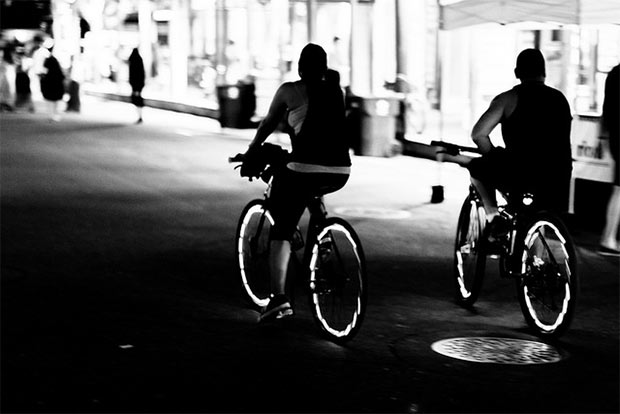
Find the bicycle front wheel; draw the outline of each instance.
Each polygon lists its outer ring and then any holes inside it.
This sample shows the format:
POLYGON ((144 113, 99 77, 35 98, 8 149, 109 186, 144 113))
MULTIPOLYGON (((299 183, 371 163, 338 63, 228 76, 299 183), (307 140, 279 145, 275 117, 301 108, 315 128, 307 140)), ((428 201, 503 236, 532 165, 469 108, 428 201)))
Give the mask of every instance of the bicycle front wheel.
POLYGON ((458 221, 454 252, 455 299, 458 304, 464 307, 471 307, 476 301, 480 292, 486 265, 486 257, 482 247, 483 233, 486 222, 486 217, 483 206, 474 194, 470 194, 465 200, 461 209, 458 221))
POLYGON ((367 280, 364 254, 360 240, 352 227, 345 220, 338 218, 328 218, 323 227, 319 230, 318 235, 312 246, 309 264, 310 278, 310 305, 314 319, 324 334, 331 340, 338 343, 343 343, 353 338, 359 331, 365 314, 367 299, 367 280))
POLYGON ((265 207, 265 201, 256 199, 248 203, 244 209, 239 220, 236 236, 236 253, 238 268, 242 284, 242 294, 249 303, 255 307, 261 308, 268 304, 270 295, 269 260, 270 242, 270 232, 274 222, 269 212, 265 207))
POLYGON ((528 225, 524 228, 521 258, 521 276, 517 283, 518 299, 527 324, 539 335, 549 337, 558 337, 567 330, 573 318, 577 297, 579 282, 575 244, 564 224, 558 217, 552 214, 542 212, 536 214, 528 225))

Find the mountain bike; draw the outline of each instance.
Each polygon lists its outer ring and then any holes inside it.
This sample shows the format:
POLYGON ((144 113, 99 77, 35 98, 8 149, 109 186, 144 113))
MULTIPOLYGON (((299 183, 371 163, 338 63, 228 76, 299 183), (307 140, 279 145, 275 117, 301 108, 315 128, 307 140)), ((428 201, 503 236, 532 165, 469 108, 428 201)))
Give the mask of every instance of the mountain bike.
MULTIPOLYGON (((485 273, 487 256, 499 257, 499 272, 501 277, 515 279, 518 301, 528 326, 540 337, 557 338, 566 332, 573 318, 579 289, 579 278, 575 243, 561 217, 555 213, 541 209, 536 203, 534 195, 527 193, 501 194, 504 203, 499 203, 499 213, 509 224, 509 232, 493 248, 489 242, 490 226, 486 225, 487 221, 483 204, 474 186, 470 184, 469 193, 460 209, 454 249, 455 302, 466 308, 472 307, 478 298, 485 273)), ((464 152, 480 154, 478 149, 434 140, 431 145, 450 155, 458 155, 464 152)))
MULTIPOLYGON (((367 281, 365 257, 361 242, 353 227, 342 218, 328 216, 322 194, 311 197, 307 207, 310 215, 305 242, 299 226, 291 243, 292 256, 300 265, 304 287, 309 297, 309 303, 313 319, 327 338, 336 343, 348 342, 358 333, 364 318, 367 302, 367 281), (303 248, 303 257, 299 259, 296 252, 303 248)), ((241 213, 236 232, 236 251, 237 263, 242 285, 242 293, 248 303, 257 310, 268 305, 270 298, 269 255, 271 229, 275 222, 270 212, 270 192, 273 178, 279 168, 285 168, 287 152, 274 144, 263 144, 265 157, 257 175, 267 184, 263 199, 250 200, 241 213)), ((238 154, 228 160, 232 163, 243 163, 245 154, 238 154)))

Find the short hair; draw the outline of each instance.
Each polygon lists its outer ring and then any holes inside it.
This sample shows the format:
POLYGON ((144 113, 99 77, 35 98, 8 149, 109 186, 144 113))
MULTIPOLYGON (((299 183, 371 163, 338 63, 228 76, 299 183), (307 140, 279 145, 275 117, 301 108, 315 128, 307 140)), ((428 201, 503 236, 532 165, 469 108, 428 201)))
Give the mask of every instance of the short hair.
POLYGON ((522 51, 518 56, 516 62, 515 74, 518 79, 531 78, 541 76, 546 76, 545 61, 543 56, 539 49, 530 48, 522 51))
POLYGON ((327 56, 325 51, 321 46, 311 43, 309 43, 302 49, 299 60, 298 69, 300 76, 303 80, 321 80, 324 76, 327 70, 327 56))

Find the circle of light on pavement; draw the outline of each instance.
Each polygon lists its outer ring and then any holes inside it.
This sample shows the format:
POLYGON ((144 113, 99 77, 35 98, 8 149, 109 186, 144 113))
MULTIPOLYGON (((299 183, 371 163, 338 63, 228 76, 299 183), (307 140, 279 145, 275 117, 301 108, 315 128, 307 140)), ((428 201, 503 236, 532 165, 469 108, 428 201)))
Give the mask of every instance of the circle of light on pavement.
POLYGON ((445 339, 432 344, 431 348, 438 353, 453 358, 472 362, 520 365, 554 363, 560 361, 562 357, 556 348, 547 344, 533 341, 508 338, 490 337, 463 337, 445 339))
POLYGON ((333 210, 337 215, 343 215, 355 217, 360 217, 382 219, 403 219, 408 218, 412 215, 410 212, 402 210, 374 207, 338 207, 333 210))

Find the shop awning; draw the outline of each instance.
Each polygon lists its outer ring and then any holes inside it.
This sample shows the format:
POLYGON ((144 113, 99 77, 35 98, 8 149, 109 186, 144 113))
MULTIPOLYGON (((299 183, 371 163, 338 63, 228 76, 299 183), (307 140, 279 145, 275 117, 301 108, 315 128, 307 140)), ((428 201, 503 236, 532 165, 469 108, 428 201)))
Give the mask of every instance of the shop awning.
POLYGON ((440 0, 440 28, 446 30, 486 23, 510 24, 514 23, 531 22, 558 24, 575 24, 579 25, 592 24, 620 24, 620 0, 440 0))

